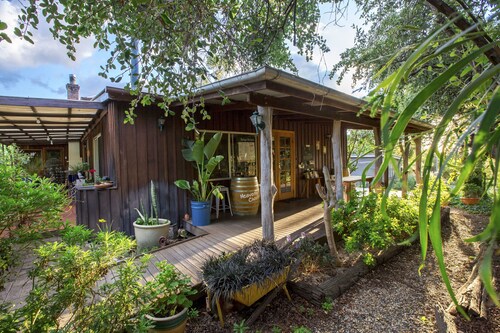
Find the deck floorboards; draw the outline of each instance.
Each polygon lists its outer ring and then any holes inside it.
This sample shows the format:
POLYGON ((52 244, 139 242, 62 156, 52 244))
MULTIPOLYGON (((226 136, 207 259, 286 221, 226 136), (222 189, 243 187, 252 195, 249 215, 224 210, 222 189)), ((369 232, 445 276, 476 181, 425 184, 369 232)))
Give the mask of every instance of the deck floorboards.
MULTIPOLYGON (((244 246, 262 238, 262 229, 259 216, 251 217, 231 217, 226 214, 220 220, 199 228, 203 229, 207 234, 186 242, 154 252, 155 261, 166 260, 173 265, 181 272, 189 276, 194 285, 202 283, 201 267, 206 259, 212 256, 235 251, 244 246)), ((284 242, 287 236, 291 235, 294 239, 304 232, 316 239, 324 236, 324 229, 319 222, 323 215, 323 209, 318 202, 305 201, 301 202, 281 203, 275 215, 275 238, 277 242, 284 242)))

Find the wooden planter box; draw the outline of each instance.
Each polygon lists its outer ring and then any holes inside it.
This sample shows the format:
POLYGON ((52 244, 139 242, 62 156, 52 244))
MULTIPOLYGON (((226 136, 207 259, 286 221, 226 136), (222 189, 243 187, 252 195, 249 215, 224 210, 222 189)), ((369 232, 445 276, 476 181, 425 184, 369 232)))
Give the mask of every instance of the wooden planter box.
POLYGON ((249 306, 253 305, 257 301, 275 288, 285 283, 290 269, 288 266, 285 270, 280 273, 278 273, 271 277, 266 278, 260 285, 256 283, 246 286, 240 291, 234 295, 233 299, 244 305, 249 306))
MULTIPOLYGON (((250 306, 265 296, 277 287, 282 287, 288 299, 291 300, 291 298, 286 287, 287 280, 290 269, 289 265, 281 272, 277 273, 271 277, 267 277, 262 283, 255 283, 246 286, 235 294, 232 299, 246 306, 250 306)), ((216 299, 217 313, 222 327, 224 324, 224 322, 222 310, 219 299, 216 299)), ((210 304, 210 295, 208 292, 209 302, 210 304)))

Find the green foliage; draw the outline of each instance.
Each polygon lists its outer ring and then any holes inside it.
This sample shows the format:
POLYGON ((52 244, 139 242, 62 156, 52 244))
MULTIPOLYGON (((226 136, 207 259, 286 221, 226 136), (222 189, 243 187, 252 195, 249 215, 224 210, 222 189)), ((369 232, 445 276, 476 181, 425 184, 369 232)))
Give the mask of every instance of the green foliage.
MULTIPOLYGON (((351 195, 351 200, 348 202, 341 201, 337 210, 332 211, 332 226, 335 231, 342 235, 345 245, 346 251, 350 252, 360 250, 368 251, 373 250, 382 250, 403 240, 410 236, 416 229, 418 222, 418 209, 414 202, 410 200, 391 196, 387 200, 386 214, 382 214, 381 207, 382 197, 372 193, 365 197, 360 197, 358 193, 354 191, 351 195)), ((373 257, 368 256, 364 259, 371 264, 373 257)))
POLYGON ((233 326, 233 332, 236 333, 244 333, 248 331, 249 329, 249 328, 246 324, 245 320, 243 320, 239 323, 234 323, 233 326))
POLYGON ((22 152, 15 146, 8 146, 0 145, 0 233, 7 231, 14 238, 29 239, 39 236, 41 232, 58 227, 62 224, 60 214, 69 203, 69 199, 63 185, 54 184, 49 179, 27 174, 22 167, 29 161, 29 155, 22 152))
POLYGON ((485 193, 486 189, 486 185, 484 169, 484 159, 482 159, 476 163, 472 171, 468 177, 464 182, 463 186, 461 190, 465 198, 481 198, 485 193))
POLYGON ((164 261, 156 263, 160 272, 156 275, 154 280, 146 284, 146 292, 149 303, 149 311, 156 317, 165 317, 172 316, 179 312, 184 308, 188 308, 192 305, 192 301, 188 297, 195 294, 197 292, 192 288, 190 279, 178 272, 174 266, 164 261))
POLYGON ((217 166, 224 158, 222 155, 214 155, 222 137, 222 133, 219 132, 213 135, 209 141, 205 143, 204 138, 204 134, 199 137, 197 137, 195 141, 185 141, 185 147, 182 151, 184 159, 189 162, 193 162, 194 166, 197 171, 197 180, 192 180, 192 186, 188 180, 179 180, 175 181, 175 185, 180 188, 189 191, 195 201, 206 201, 210 200, 212 194, 218 196, 222 199, 222 195, 220 192, 220 187, 212 185, 209 180, 213 172, 217 166))
POLYGON ((90 168, 89 164, 86 162, 79 162, 75 164, 69 166, 69 171, 74 174, 75 174, 78 172, 88 171, 90 168))
POLYGON ((363 256, 363 262, 368 266, 375 266, 376 264, 376 260, 372 254, 370 253, 364 253, 363 256))
POLYGON ((140 210, 135 208, 139 216, 136 220, 135 223, 139 225, 157 225, 161 224, 159 219, 158 212, 158 202, 157 198, 156 189, 153 181, 151 181, 150 186, 150 209, 149 214, 145 207, 141 199, 140 206, 140 210))
POLYGON ((289 253, 281 250, 272 242, 261 241, 257 241, 252 244, 248 245, 233 253, 210 257, 202 266, 202 276, 207 290, 212 296, 212 300, 221 299, 227 300, 232 299, 233 295, 244 287, 253 284, 259 284, 265 281, 269 277, 282 272, 286 267, 290 265, 292 259, 289 253))
POLYGON ((292 332, 295 333, 312 333, 312 331, 308 328, 304 326, 299 326, 301 327, 293 327, 292 332))
POLYGON ((191 302, 187 297, 195 292, 191 287, 188 279, 177 272, 173 266, 165 262, 158 263, 159 272, 154 280, 142 283, 142 277, 148 266, 150 255, 139 258, 130 257, 131 250, 135 247, 135 242, 124 234, 112 231, 101 231, 85 243, 81 241, 88 234, 79 227, 68 227, 64 234, 62 242, 46 243, 36 250, 36 258, 33 269, 30 273, 33 285, 24 306, 14 309, 5 304, 0 305, 5 312, 0 313, 0 328, 1 332, 18 331, 41 332, 53 331, 64 332, 112 332, 123 331, 146 332, 151 323, 145 318, 145 314, 173 313, 177 307, 191 306, 191 302), (114 279, 104 280, 112 268, 114 279), (69 310, 72 315, 61 320, 69 310))
POLYGON ((277 326, 273 326, 271 332, 274 333, 281 333, 282 331, 281 327, 277 326))
POLYGON ((491 279, 491 261, 500 231, 500 194, 498 178, 500 166, 499 142, 500 132, 498 121, 500 110, 500 89, 498 85, 498 75, 500 71, 498 45, 499 29, 495 26, 500 12, 494 11, 488 2, 472 4, 470 11, 463 18, 459 15, 449 15, 449 20, 444 23, 437 21, 439 26, 406 49, 407 53, 392 70, 385 66, 380 71, 385 77, 370 94, 370 110, 381 110, 382 139, 384 146, 384 159, 374 182, 379 181, 389 165, 394 163, 394 144, 405 135, 405 128, 412 117, 422 112, 431 102, 433 98, 449 97, 449 101, 435 108, 442 115, 433 134, 432 142, 426 152, 423 174, 423 185, 419 211, 419 231, 423 269, 430 241, 438 262, 440 271, 449 294, 460 312, 467 317, 466 313, 459 307, 446 270, 440 224, 441 193, 444 175, 451 169, 455 169, 451 162, 462 156, 456 182, 450 192, 452 196, 457 194, 473 171, 475 165, 488 155, 493 156, 491 185, 493 183, 494 203, 489 225, 482 233, 468 240, 489 243, 483 262, 481 278, 493 302, 500 307, 500 300, 494 290, 491 279), (405 91, 410 79, 427 67, 431 67, 432 76, 423 78, 418 88, 404 101, 395 117, 390 116, 394 105, 398 105, 397 95, 405 91), (437 159, 438 174, 436 182, 431 182, 432 166, 437 159), (472 21, 467 21, 479 13, 488 14, 491 18, 483 20, 479 17, 472 21), (436 194, 435 206, 431 206, 428 200, 430 194, 436 194), (439 69, 432 71, 434 64, 440 64, 439 69), (455 86, 458 90, 454 91, 446 88, 455 86), (432 207, 432 213, 428 214, 428 207, 432 207), (458 29, 458 19, 462 23, 458 29))
POLYGON ((202 101, 193 105, 190 97, 194 89, 201 84, 220 79, 220 73, 250 70, 266 64, 297 71, 292 61, 291 48, 296 50, 309 61, 315 48, 326 51, 325 39, 318 35, 320 12, 318 6, 323 0, 274 1, 263 3, 259 0, 230 0, 165 1, 161 0, 119 2, 108 0, 91 3, 74 0, 59 1, 43 0, 21 3, 22 9, 17 26, 11 27, 0 21, 0 38, 8 42, 15 36, 32 43, 32 31, 37 29, 40 19, 49 22, 54 39, 66 46, 68 58, 75 60, 76 45, 84 38, 93 37, 95 48, 109 53, 109 59, 100 66, 100 75, 116 83, 128 75, 135 60, 140 61, 142 70, 137 77, 137 85, 132 91, 138 96, 132 103, 132 108, 126 112, 127 122, 133 123, 136 116, 134 109, 140 105, 158 104, 165 112, 165 116, 174 114, 170 107, 173 100, 181 95, 185 108, 182 113, 190 130, 200 117, 208 117, 202 101), (131 51, 138 47, 138 52, 131 51))
POLYGON ((61 212, 69 203, 69 199, 63 186, 53 183, 48 179, 28 174, 24 168, 29 163, 31 156, 23 152, 15 145, 6 146, 0 144, 0 234, 8 237, 0 237, 0 286, 1 286, 5 270, 14 263, 11 245, 26 243, 41 238, 44 232, 59 228, 63 223, 61 219, 61 212))
POLYGON ((191 318, 195 318, 199 317, 199 311, 195 308, 189 308, 188 313, 188 317, 191 318))
POLYGON ((92 239, 91 238, 93 232, 89 229, 82 225, 78 225, 76 226, 66 226, 61 232, 61 237, 63 242, 69 245, 73 245, 82 246, 92 239))
POLYGON ((12 247, 12 240, 4 238, 0 240, 0 291, 5 281, 5 275, 7 271, 15 262, 14 253, 12 247))
POLYGON ((303 237, 298 244, 299 244, 299 248, 297 249, 297 253, 301 258, 301 265, 305 270, 307 272, 313 272, 317 270, 322 269, 335 268, 335 263, 334 259, 330 254, 328 246, 325 244, 321 244, 308 237, 303 237))
POLYGON ((322 304, 322 309, 327 313, 333 310, 333 300, 329 297, 328 296, 322 304))

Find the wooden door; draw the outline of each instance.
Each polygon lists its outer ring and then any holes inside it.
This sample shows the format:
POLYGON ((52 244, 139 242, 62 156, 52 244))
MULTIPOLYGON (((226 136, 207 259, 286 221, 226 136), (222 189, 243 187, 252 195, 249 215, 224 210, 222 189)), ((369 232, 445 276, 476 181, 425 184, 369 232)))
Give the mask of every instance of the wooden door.
POLYGON ((293 198, 295 197, 296 187, 295 162, 295 133, 291 131, 285 131, 273 130, 273 163, 274 179, 277 190, 276 200, 283 200, 293 198))

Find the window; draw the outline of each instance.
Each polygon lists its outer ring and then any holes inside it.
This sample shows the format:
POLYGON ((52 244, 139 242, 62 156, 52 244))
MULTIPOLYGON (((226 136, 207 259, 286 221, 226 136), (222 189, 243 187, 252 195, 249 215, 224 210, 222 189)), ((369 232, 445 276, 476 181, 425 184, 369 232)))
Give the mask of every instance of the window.
MULTIPOLYGON (((217 149, 215 154, 224 156, 224 158, 211 175, 212 180, 229 179, 233 177, 248 177, 257 176, 257 135, 253 134, 229 132, 223 132, 221 141, 217 149)), ((205 137, 205 141, 207 141, 212 137, 215 132, 206 132, 205 137)))
POLYGON ((93 140, 92 150, 93 158, 93 167, 96 171, 94 175, 97 176, 101 176, 102 174, 100 157, 102 153, 102 137, 100 133, 94 137, 93 140))

